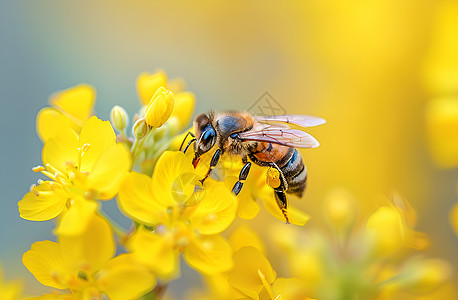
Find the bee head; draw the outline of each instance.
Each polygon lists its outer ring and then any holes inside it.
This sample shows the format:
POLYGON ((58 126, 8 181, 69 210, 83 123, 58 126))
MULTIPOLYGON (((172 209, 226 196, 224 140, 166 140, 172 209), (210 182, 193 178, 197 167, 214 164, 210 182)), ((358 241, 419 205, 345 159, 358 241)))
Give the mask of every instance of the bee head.
POLYGON ((206 114, 202 113, 195 118, 194 122, 194 126, 197 140, 195 146, 195 156, 194 161, 197 161, 199 157, 203 154, 207 152, 213 147, 216 142, 217 137, 216 132, 213 126, 212 126, 210 117, 206 114))

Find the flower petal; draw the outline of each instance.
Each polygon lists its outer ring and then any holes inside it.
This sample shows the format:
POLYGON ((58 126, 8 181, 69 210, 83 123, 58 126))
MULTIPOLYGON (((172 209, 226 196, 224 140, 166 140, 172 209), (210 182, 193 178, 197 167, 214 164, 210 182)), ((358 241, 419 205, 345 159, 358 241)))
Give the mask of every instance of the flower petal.
POLYGON ((88 188, 96 190, 99 194, 100 199, 112 199, 118 191, 122 180, 127 174, 130 167, 130 155, 123 144, 115 144, 108 148, 106 152, 98 159, 87 179, 87 184, 88 188))
POLYGON ((132 254, 122 254, 110 260, 98 273, 98 287, 107 294, 111 300, 116 300, 137 299, 153 289, 156 283, 156 279, 150 271, 146 267, 135 260, 132 254))
POLYGON ((185 128, 190 122, 194 111, 195 103, 195 97, 193 93, 187 92, 183 92, 175 94, 175 102, 170 118, 177 118, 179 124, 179 128, 185 128))
POLYGON ((93 87, 89 85, 85 84, 81 84, 63 91, 57 93, 52 96, 50 100, 51 104, 65 114, 70 117, 81 127, 87 119, 91 116, 93 109, 95 101, 95 91, 93 87))
POLYGON ((89 146, 82 156, 81 159, 80 172, 90 172, 99 158, 104 155, 108 148, 115 144, 116 136, 114 131, 109 121, 103 121, 94 116, 85 123, 81 131, 78 144, 78 148, 83 148, 84 145, 88 144, 89 146))
POLYGON ((174 241, 166 236, 154 233, 151 232, 140 226, 138 230, 128 242, 128 247, 139 261, 149 267, 160 278, 167 281, 175 278, 179 276, 180 269, 179 268, 179 254, 178 250, 174 249, 174 241))
POLYGON ((58 240, 61 246, 62 252, 66 254, 63 258, 67 265, 72 266, 76 269, 83 269, 91 273, 98 270, 109 260, 114 256, 116 248, 113 233, 108 222, 101 217, 95 214, 93 214, 90 219, 85 231, 80 235, 73 236, 61 235, 58 236, 58 240))
POLYGON ((60 278, 64 277, 67 271, 64 264, 60 245, 54 242, 48 241, 39 241, 32 244, 31 249, 25 253, 22 258, 23 263, 28 270, 33 274, 38 281, 44 285, 60 289, 65 289, 69 287, 65 283, 58 280, 60 278))
POLYGON ((159 71, 153 74, 146 72, 143 73, 138 76, 136 84, 137 88, 137 92, 140 99, 142 105, 148 105, 152 97, 155 93, 159 87, 167 87, 167 78, 165 72, 159 71))
POLYGON ((52 219, 58 216, 64 210, 69 195, 62 189, 51 189, 51 185, 54 182, 46 181, 36 187, 31 191, 26 194, 18 204, 20 215, 23 219, 34 221, 44 221, 52 219))
POLYGON ((219 233, 226 229, 232 223, 235 218, 237 209, 237 203, 236 199, 228 189, 221 183, 216 183, 209 186, 204 190, 199 193, 204 193, 202 201, 197 205, 190 218, 192 226, 198 230, 201 234, 205 234, 207 235, 219 233))
POLYGON ((265 253, 265 247, 260 238, 252 229, 245 225, 243 225, 236 228, 231 234, 229 238, 230 243, 234 251, 236 251, 244 247, 250 246, 258 249, 261 253, 265 253))
POLYGON ((191 242, 184 250, 183 254, 185 259, 190 266, 201 272, 208 274, 213 274, 229 270, 232 266, 232 250, 229 244, 219 235, 213 235, 209 236, 202 236, 191 241, 191 242))
POLYGON ((80 131, 81 127, 79 126, 69 118, 55 108, 46 107, 46 108, 41 109, 37 115, 36 122, 37 133, 42 141, 45 142, 50 138, 54 137, 57 133, 63 130, 70 129, 76 132, 80 131))
MULTIPOLYGON (((285 218, 283 214, 277 204, 275 198, 273 190, 271 190, 271 198, 265 197, 261 197, 263 202, 264 206, 272 216, 285 223, 285 218)), ((307 223, 310 218, 309 215, 301 211, 296 208, 289 205, 287 209, 287 216, 288 214, 289 223, 301 226, 303 226, 307 223)), ((268 188, 270 187, 265 187, 268 188)))
POLYGON ((55 231, 55 235, 79 235, 83 233, 86 229, 89 224, 91 217, 93 216, 99 205, 97 202, 93 201, 86 200, 82 198, 75 198, 70 200, 71 205, 61 218, 55 231))
POLYGON ((154 225, 162 220, 161 216, 166 212, 166 207, 161 205, 154 197, 152 191, 153 187, 151 178, 146 175, 135 172, 130 172, 124 180, 119 190, 118 201, 121 211, 139 223, 154 225))
MULTIPOLYGON (((59 132, 53 137, 46 141, 42 151, 42 162, 46 168, 48 163, 59 171, 66 176, 68 167, 76 165, 78 158, 78 153, 77 148, 78 142, 78 138, 75 132, 69 129, 66 129, 59 132)), ((50 170, 51 174, 55 171, 50 170)))
POLYGON ((252 247, 243 247, 234 253, 234 267, 228 272, 228 281, 232 286, 246 294, 254 292, 259 295, 263 287, 263 283, 260 277, 259 272, 264 276, 267 283, 272 284, 276 278, 276 274, 266 257, 257 249, 252 247))
POLYGON ((175 152, 167 151, 162 154, 158 160, 152 177, 153 191, 154 196, 164 207, 181 205, 187 202, 194 192, 195 184, 191 179, 197 179, 193 168, 182 152, 176 151, 175 152))
MULTIPOLYGON (((247 184, 244 184, 239 194, 237 195, 238 205, 237 216, 243 219, 253 219, 258 213, 260 209, 258 204, 252 196, 252 187, 247 180, 247 184)), ((238 177, 234 176, 227 176, 224 181, 226 186, 228 190, 232 190, 234 184, 238 181, 238 177)))

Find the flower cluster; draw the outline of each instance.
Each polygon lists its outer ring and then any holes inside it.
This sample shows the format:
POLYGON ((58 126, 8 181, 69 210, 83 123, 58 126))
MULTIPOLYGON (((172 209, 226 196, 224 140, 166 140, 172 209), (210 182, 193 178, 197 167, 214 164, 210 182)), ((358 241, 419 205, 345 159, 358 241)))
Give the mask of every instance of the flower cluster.
MULTIPOLYGON (((254 165, 238 197, 230 192, 243 165, 239 157, 222 157, 217 167, 204 183, 201 179, 206 175, 213 152, 203 155, 198 165, 193 167, 193 152, 180 152, 180 146, 189 142, 187 133, 195 105, 194 95, 184 90, 184 84, 178 80, 169 81, 163 72, 141 74, 136 81, 141 107, 130 124, 128 114, 121 106, 113 106, 109 121, 103 121, 93 114, 95 90, 87 85, 80 85, 58 93, 51 98, 51 106, 39 111, 37 118, 37 132, 43 142, 42 163, 32 169, 47 178, 38 180, 18 203, 20 216, 26 220, 37 221, 55 220, 56 241, 37 241, 23 256, 23 263, 39 282, 56 290, 37 299, 163 299, 167 286, 181 275, 181 260, 201 274, 207 287, 205 291, 189 290, 188 299, 268 299, 294 300, 318 298, 323 299, 387 299, 400 291, 413 290, 423 292, 433 289, 448 278, 449 268, 444 261, 412 257, 401 264, 399 254, 409 247, 421 249, 429 244, 424 234, 414 231, 415 217, 411 207, 399 197, 391 206, 384 206, 371 215, 364 226, 356 227, 354 208, 345 196, 333 194, 327 204, 326 213, 333 235, 330 239, 318 230, 299 232, 297 226, 284 224, 284 216, 276 204, 271 186, 278 185, 279 175, 275 170, 254 165), (278 259, 270 261, 269 252, 258 234, 249 226, 260 210, 259 203, 272 215, 281 221, 281 225, 269 230, 278 249, 278 259), (100 202, 115 199, 120 211, 133 221, 131 228, 125 231, 103 212, 100 202), (288 270, 274 266, 280 262, 287 266, 288 270), (235 227, 234 222, 246 224, 235 227)), ((296 225, 305 225, 310 216, 293 207, 288 207, 289 222, 296 225)), ((18 289, 12 286, 10 294, 18 289)))

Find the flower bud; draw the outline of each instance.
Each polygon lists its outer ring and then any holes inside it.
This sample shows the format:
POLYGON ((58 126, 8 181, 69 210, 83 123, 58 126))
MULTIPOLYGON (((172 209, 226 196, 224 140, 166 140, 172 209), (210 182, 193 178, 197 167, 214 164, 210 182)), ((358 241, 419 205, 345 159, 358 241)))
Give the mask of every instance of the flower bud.
POLYGON ((343 189, 335 189, 328 194, 325 200, 324 213, 326 218, 331 225, 337 229, 345 229, 352 225, 355 219, 356 212, 356 208, 354 204, 353 199, 347 191, 343 189))
POLYGON ((128 121, 128 116, 125 110, 121 107, 117 105, 112 108, 112 109, 110 113, 110 120, 114 127, 120 131, 124 130, 126 128, 128 121))
POLYGON ((163 87, 160 87, 153 96, 145 112, 145 120, 147 125, 157 128, 163 125, 167 121, 171 114, 174 106, 174 96, 172 92, 167 90, 163 87))
POLYGON ((133 134, 137 139, 141 139, 142 138, 146 135, 148 131, 148 127, 146 123, 144 118, 141 118, 137 120, 133 127, 133 134))
POLYGON ((370 216, 366 226, 367 237, 372 244, 373 250, 376 255, 386 256, 394 254, 402 248, 406 246, 406 236, 405 238, 406 226, 405 222, 399 211, 394 207, 385 206, 380 208, 370 216))

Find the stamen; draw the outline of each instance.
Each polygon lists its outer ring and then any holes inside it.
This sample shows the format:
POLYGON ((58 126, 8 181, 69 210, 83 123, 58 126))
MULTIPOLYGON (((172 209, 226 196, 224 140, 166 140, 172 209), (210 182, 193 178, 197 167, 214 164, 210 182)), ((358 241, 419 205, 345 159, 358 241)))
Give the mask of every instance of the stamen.
POLYGON ((30 187, 30 191, 32 192, 37 196, 39 196, 39 193, 37 189, 36 190, 36 185, 34 184, 33 183, 30 187))
POLYGON ((81 149, 81 155, 85 154, 83 153, 89 150, 91 145, 87 143, 86 144, 85 143, 81 149))
POLYGON ((32 168, 33 172, 37 173, 40 172, 47 170, 44 168, 46 167, 39 165, 41 166, 36 166, 32 168))
POLYGON ((278 298, 275 298, 273 291, 270 284, 267 281, 264 275, 261 271, 262 270, 258 269, 258 275, 262 282, 264 287, 265 287, 271 299, 274 300, 278 298))

